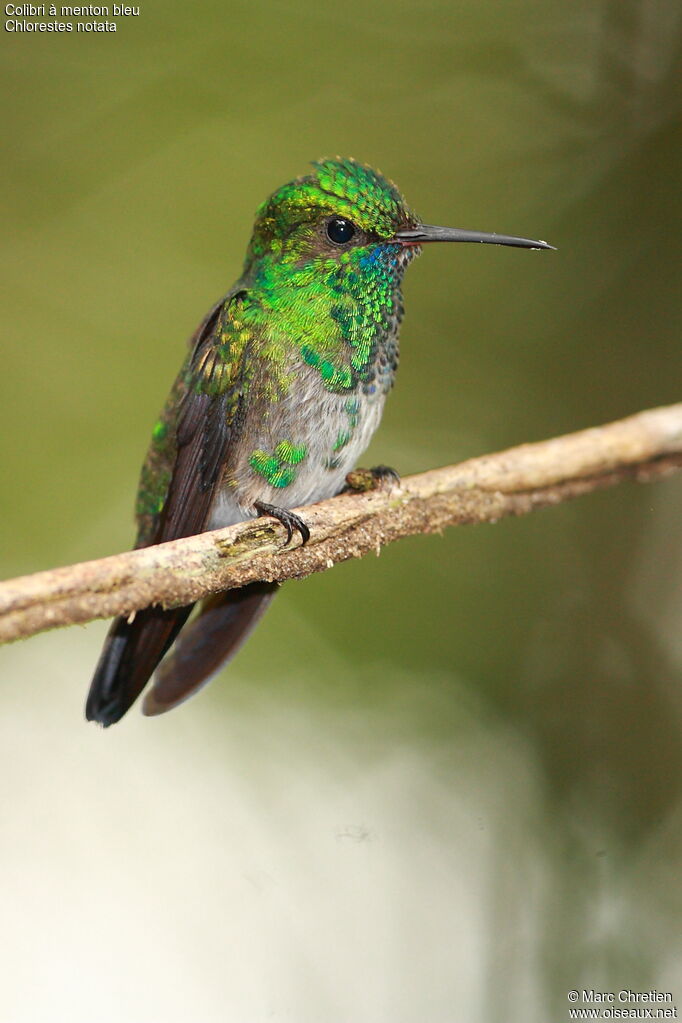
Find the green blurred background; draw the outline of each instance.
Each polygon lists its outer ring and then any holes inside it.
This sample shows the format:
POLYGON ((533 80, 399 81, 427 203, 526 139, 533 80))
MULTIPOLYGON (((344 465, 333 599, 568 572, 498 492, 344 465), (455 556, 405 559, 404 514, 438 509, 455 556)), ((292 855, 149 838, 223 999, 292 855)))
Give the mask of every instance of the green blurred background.
MULTIPOLYGON (((237 662, 201 696, 166 718, 146 721, 136 710, 106 734, 84 723, 82 704, 106 624, 48 634, 1 651, 0 775, 0 1020, 87 1023, 442 1021, 541 1023, 568 1020, 568 988, 665 990, 682 1004, 682 763, 680 478, 650 486, 628 485, 519 520, 409 541, 286 588, 237 662)), ((407 274, 400 374, 366 463, 386 462, 404 474, 579 428, 680 399, 681 8, 677 0, 418 0, 413 4, 146 0, 139 18, 120 19, 117 34, 54 36, 2 34, 3 369, 0 400, 4 577, 117 552, 133 542, 132 502, 147 438, 196 323, 238 274, 257 204, 320 155, 352 155, 385 171, 428 222, 544 237, 559 248, 550 254, 471 246, 431 248, 407 274)))

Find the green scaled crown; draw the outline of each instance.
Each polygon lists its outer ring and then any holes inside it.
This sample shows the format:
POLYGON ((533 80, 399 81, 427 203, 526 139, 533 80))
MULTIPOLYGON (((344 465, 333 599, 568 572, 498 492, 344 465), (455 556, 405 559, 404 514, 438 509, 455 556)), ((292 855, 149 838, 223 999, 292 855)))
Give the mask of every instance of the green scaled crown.
POLYGON ((300 255, 300 248, 305 247, 306 237, 298 237, 297 228, 303 228, 327 214, 347 218, 376 240, 389 240, 397 230, 417 226, 418 219, 408 206, 395 185, 378 172, 351 159, 327 159, 313 163, 314 173, 296 179, 279 188, 257 210, 253 235, 247 256, 245 271, 249 271, 254 261, 269 251, 285 259, 289 256, 294 260, 300 255))

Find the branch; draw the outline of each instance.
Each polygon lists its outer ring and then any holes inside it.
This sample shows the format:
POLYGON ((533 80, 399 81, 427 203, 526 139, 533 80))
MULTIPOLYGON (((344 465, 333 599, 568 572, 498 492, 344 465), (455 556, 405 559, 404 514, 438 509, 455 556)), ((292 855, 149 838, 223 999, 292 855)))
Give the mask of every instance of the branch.
POLYGON ((682 403, 643 412, 610 424, 489 455, 403 479, 399 487, 342 495, 300 510, 312 533, 308 546, 283 549, 284 529, 278 522, 265 518, 151 547, 14 579, 0 584, 0 643, 26 637, 46 629, 134 612, 154 603, 170 607, 189 604, 209 594, 258 580, 281 581, 323 571, 338 562, 362 556, 404 536, 440 532, 447 526, 498 521, 505 516, 519 515, 630 479, 646 481, 660 478, 682 467, 682 403))

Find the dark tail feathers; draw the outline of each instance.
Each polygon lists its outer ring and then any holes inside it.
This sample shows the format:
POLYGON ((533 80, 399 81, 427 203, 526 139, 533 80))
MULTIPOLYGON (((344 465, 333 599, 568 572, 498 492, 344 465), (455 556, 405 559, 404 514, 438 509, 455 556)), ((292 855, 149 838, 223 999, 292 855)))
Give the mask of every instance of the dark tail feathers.
POLYGON ((170 610, 154 607, 138 612, 132 621, 125 617, 116 618, 110 629, 92 681, 86 704, 86 719, 100 723, 106 727, 118 721, 128 710, 140 694, 159 662, 171 645, 190 614, 193 604, 185 607, 170 610))
MULTIPOLYGON (((207 682, 238 649, 262 615, 278 587, 276 583, 254 583, 245 587, 216 595, 204 602, 200 613, 182 634, 169 658, 160 668, 144 703, 143 712, 148 715, 162 714, 186 699, 207 682)), ((187 621, 194 605, 170 610, 154 607, 138 612, 132 621, 124 617, 114 619, 92 681, 86 705, 86 718, 106 727, 118 721, 132 705, 187 621)))
POLYGON ((183 631, 170 654, 160 667, 143 703, 143 713, 149 716, 161 714, 173 708, 188 698, 209 681, 237 651, 260 619, 278 588, 278 584, 259 582, 215 595, 203 602, 200 613, 183 631))

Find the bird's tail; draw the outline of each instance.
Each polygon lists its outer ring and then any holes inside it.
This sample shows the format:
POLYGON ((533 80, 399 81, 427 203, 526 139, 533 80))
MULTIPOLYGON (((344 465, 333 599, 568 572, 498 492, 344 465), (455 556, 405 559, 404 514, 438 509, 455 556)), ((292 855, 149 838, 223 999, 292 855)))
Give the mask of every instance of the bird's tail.
POLYGON ((172 644, 191 612, 193 605, 169 610, 153 607, 137 612, 133 618, 119 617, 114 620, 107 636, 90 688, 86 705, 86 719, 100 723, 106 727, 118 721, 136 700, 161 659, 172 644))
POLYGON ((173 708, 188 698, 209 681, 237 651, 255 626, 268 606, 278 588, 278 583, 255 582, 239 589, 230 590, 216 595, 204 601, 200 612, 182 633, 168 657, 159 668, 143 703, 143 714, 150 716, 161 714, 173 708))
MULTIPOLYGON (((219 594, 204 601, 199 615, 184 630, 166 661, 159 667, 152 686, 144 701, 143 714, 156 715, 171 709, 189 697, 208 681, 239 648, 266 609, 278 587, 277 583, 258 582, 219 594)), ((86 705, 86 718, 106 726, 118 721, 132 705, 187 621, 194 605, 169 610, 155 607, 138 612, 133 619, 118 617, 112 624, 92 681, 86 705)))

